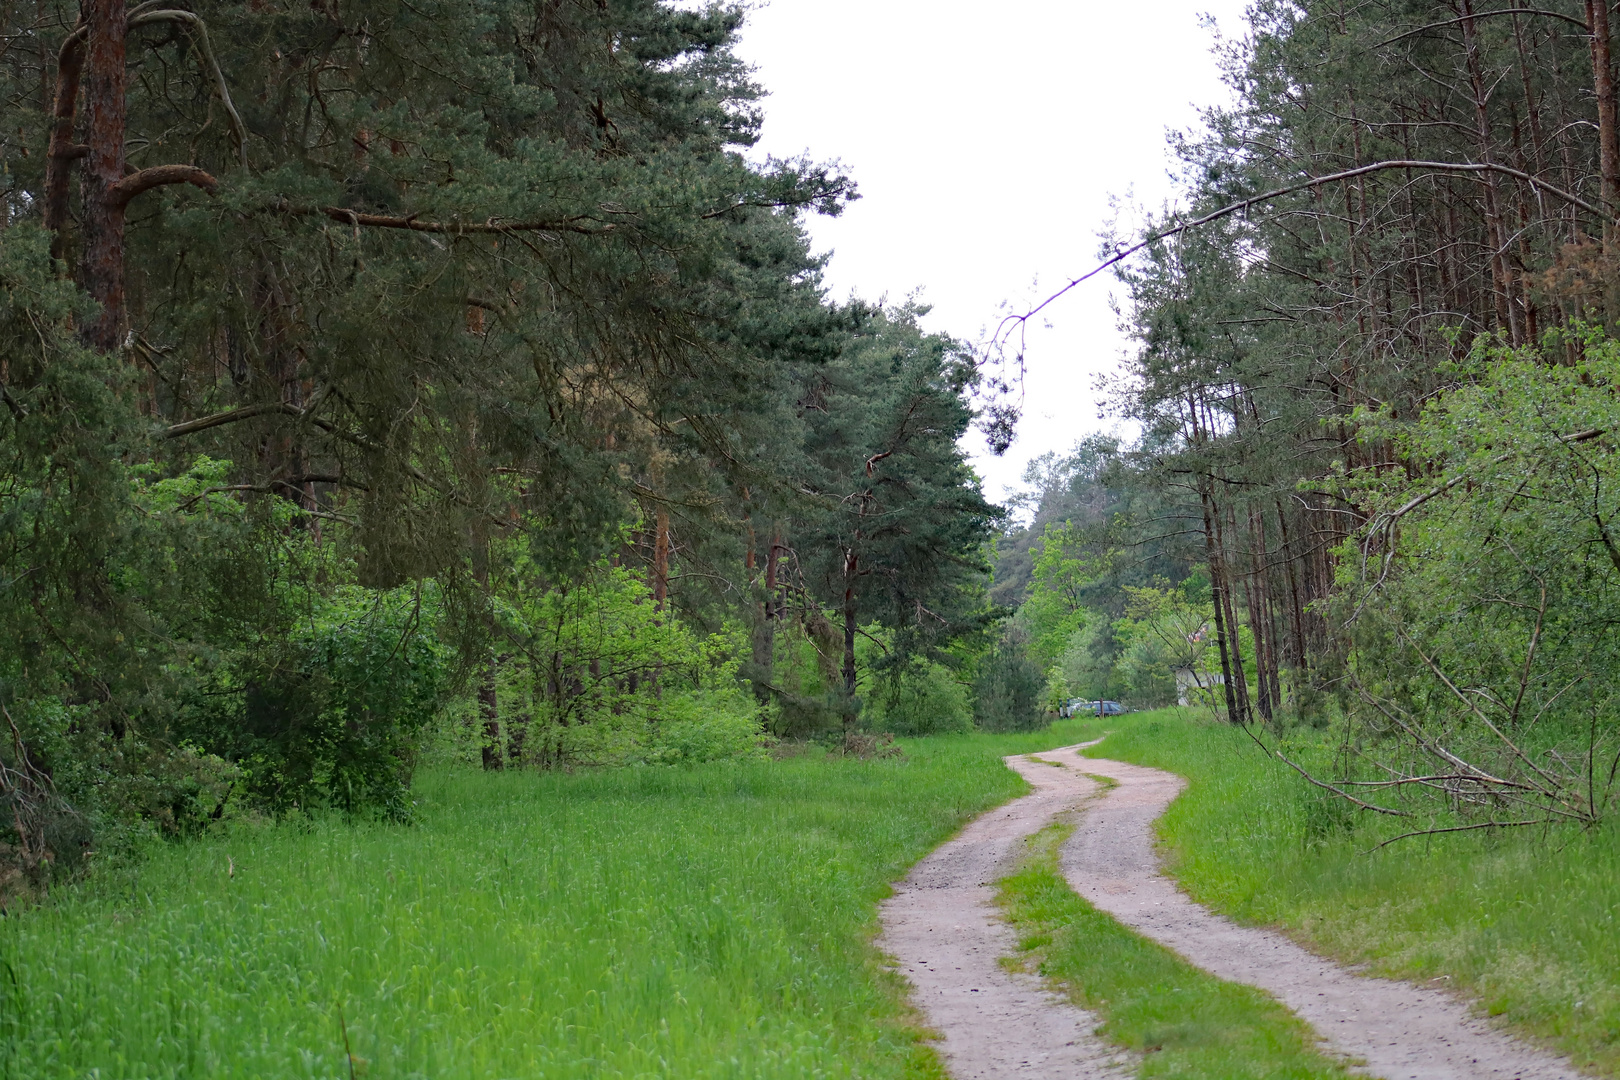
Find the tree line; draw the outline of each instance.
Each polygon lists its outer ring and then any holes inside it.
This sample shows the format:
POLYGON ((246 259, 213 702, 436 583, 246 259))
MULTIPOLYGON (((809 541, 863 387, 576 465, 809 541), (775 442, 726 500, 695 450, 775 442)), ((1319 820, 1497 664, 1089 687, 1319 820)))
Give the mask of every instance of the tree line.
POLYGON ((734 53, 740 9, 678 10, 652 0, 346 0, 155 3, 45 0, 0 14, 0 400, 0 781, 7 880, 37 880, 135 832, 187 833, 238 811, 410 813, 409 781, 427 730, 449 714, 460 748, 490 769, 687 760, 758 752, 761 726, 781 737, 836 737, 887 718, 891 728, 971 723, 972 688, 998 616, 986 601, 987 545, 1000 521, 958 445, 974 419, 981 369, 964 345, 920 328, 921 309, 829 300, 802 226, 806 214, 837 214, 858 192, 836 166, 748 156, 761 126, 760 90, 734 53))
MULTIPOLYGON (((1549 821, 1595 822, 1612 802, 1617 747, 1611 634, 1620 561, 1615 542, 1613 326, 1620 314, 1615 255, 1620 157, 1610 11, 1605 3, 1539 6, 1260 1, 1240 34, 1219 46, 1233 101, 1171 141, 1180 179, 1179 205, 1156 214, 1141 233, 1108 237, 1102 255, 1124 286, 1123 321, 1137 344, 1111 390, 1116 409, 1142 432, 1098 474, 1127 532, 1061 527, 1062 520, 1004 550, 1002 580, 1031 575, 1037 609, 1061 596, 1062 560, 1088 558, 1076 596, 1093 598, 1089 647, 1106 662, 1075 685, 1113 671, 1128 645, 1109 639, 1190 605, 1157 664, 1210 672, 1207 689, 1226 718, 1281 729, 1301 718, 1343 733, 1336 766, 1311 778, 1371 811, 1409 817, 1443 806, 1461 829, 1549 821), (1111 560, 1142 569, 1148 579, 1103 590, 1111 560)), ((1015 343, 1021 324, 1012 320, 999 340, 1015 343)))

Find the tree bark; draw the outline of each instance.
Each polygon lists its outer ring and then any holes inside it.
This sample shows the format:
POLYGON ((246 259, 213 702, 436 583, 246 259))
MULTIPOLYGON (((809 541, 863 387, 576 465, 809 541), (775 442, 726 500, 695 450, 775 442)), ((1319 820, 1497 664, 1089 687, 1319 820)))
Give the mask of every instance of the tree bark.
POLYGON ((1206 560, 1210 572, 1216 637, 1221 664, 1229 720, 1236 723, 1241 721, 1235 689, 1231 653, 1228 642, 1228 629, 1225 617, 1225 604, 1222 564, 1217 546, 1211 497, 1206 484, 1200 491, 1204 525, 1206 560))
POLYGON ((79 89, 85 57, 85 36, 74 32, 64 42, 58 54, 57 73, 53 111, 53 122, 47 154, 43 216, 45 225, 52 233, 52 255, 58 258, 66 258, 65 228, 69 209, 69 182, 73 162, 84 156, 85 149, 74 145, 73 139, 79 89))
POLYGON ((482 765, 486 771, 500 771, 504 765, 501 743, 501 733, 498 703, 497 660, 492 652, 486 663, 477 691, 482 731, 481 755, 482 765))
POLYGON ((81 330, 84 342, 102 353, 117 350, 124 316, 124 211, 127 201, 113 194, 124 175, 126 126, 126 0, 84 0, 83 8, 87 37, 84 78, 87 120, 87 152, 81 178, 83 213, 83 245, 80 264, 81 283, 100 308, 81 330))
MULTIPOLYGON (((1487 235, 1491 249, 1490 262, 1498 328, 1507 330, 1515 345, 1524 339, 1513 303, 1511 278, 1505 262, 1506 231, 1502 221, 1496 176, 1487 171, 1482 177, 1487 235)), ((1474 20, 1471 0, 1464 0, 1461 9, 1464 16, 1462 27, 1467 67, 1474 101, 1475 131, 1480 163, 1493 164, 1488 107, 1488 92, 1474 20)))
POLYGON ((660 508, 656 515, 654 546, 653 589, 655 608, 660 611, 664 609, 668 592, 670 535, 668 513, 660 508))
POLYGON ((842 678, 846 702, 845 726, 846 730, 852 725, 854 717, 853 710, 857 681, 855 649, 858 621, 858 605, 855 585, 859 571, 858 553, 851 549, 845 556, 844 627, 842 678))
POLYGON ((773 529, 771 542, 766 555, 762 585, 762 598, 759 609, 759 624, 753 644, 753 658, 755 670, 755 690, 757 699, 763 704, 769 701, 771 691, 768 685, 774 682, 774 645, 775 625, 779 612, 776 590, 781 539, 780 532, 773 529))
POLYGON ((1620 203, 1620 130, 1618 126, 1616 88, 1612 64, 1609 14, 1606 0, 1585 0, 1593 70, 1593 82, 1599 130, 1599 159, 1602 195, 1612 220, 1620 203))

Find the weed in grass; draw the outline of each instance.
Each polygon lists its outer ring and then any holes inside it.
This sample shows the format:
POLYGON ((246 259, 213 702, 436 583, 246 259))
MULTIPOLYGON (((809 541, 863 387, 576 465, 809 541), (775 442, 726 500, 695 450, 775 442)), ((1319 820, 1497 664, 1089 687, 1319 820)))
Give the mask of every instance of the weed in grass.
MULTIPOLYGON (((1588 832, 1461 834, 1407 840, 1368 854, 1369 849, 1403 829, 1400 822, 1380 818, 1324 798, 1284 765, 1267 759, 1241 730, 1173 710, 1115 719, 1115 733, 1085 753, 1178 772, 1191 783, 1158 824, 1174 876, 1193 898, 1248 924, 1280 926, 1316 951, 1389 975, 1458 991, 1522 1033, 1541 1038, 1599 1075, 1620 1075, 1620 833, 1612 823, 1588 832)), ((1290 732, 1290 758, 1326 766, 1335 750, 1326 733, 1299 727, 1290 732)))
POLYGON ((1104 1020, 1097 1034, 1139 1056, 1139 1077, 1219 1077, 1225 1080, 1281 1080, 1349 1077, 1345 1068, 1317 1050, 1309 1027, 1261 990, 1215 978, 1189 965, 1173 952, 1138 935, 1097 910, 1070 889, 1060 873, 1058 850, 1074 827, 1060 824, 1047 827, 1029 841, 1028 857, 1018 872, 1000 883, 999 900, 1020 937, 1023 963, 1057 983, 1079 1004, 1104 1020))

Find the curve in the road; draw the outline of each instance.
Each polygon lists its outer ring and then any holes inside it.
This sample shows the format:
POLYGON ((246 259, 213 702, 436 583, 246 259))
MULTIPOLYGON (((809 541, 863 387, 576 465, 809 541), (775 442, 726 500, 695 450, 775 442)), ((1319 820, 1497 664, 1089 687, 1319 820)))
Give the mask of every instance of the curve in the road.
POLYGON ((1218 977, 1263 988, 1313 1026, 1330 1047, 1386 1080, 1574 1080, 1579 1075, 1567 1061, 1513 1039, 1471 1014, 1467 1006, 1441 992, 1401 982, 1361 975, 1310 953, 1279 933, 1237 924, 1193 902, 1163 875, 1155 852, 1152 824, 1186 785, 1182 778, 1169 772, 1104 759, 1080 757, 1078 748, 1064 748, 1041 756, 1118 782, 1106 795, 1090 803, 1062 853, 1064 874, 1075 891, 1096 907, 1218 977))
POLYGON ((914 987, 913 1001, 941 1037, 941 1051, 955 1080, 1103 1080, 1129 1074, 1130 1059, 1094 1036, 1098 1018, 1048 991, 1032 976, 1009 973, 998 961, 1016 952, 1016 939, 993 905, 996 882, 1014 870, 1024 840, 1063 813, 1085 806, 1079 825, 1063 849, 1063 869, 1072 888, 1096 907, 1218 977, 1264 988, 1314 1027, 1330 1048, 1384 1080, 1577 1080, 1570 1063, 1513 1039, 1470 1014, 1467 1007, 1439 992, 1395 981, 1363 976, 1309 953, 1278 933, 1238 925, 1190 901, 1160 872, 1151 825, 1183 788, 1186 782, 1171 773, 1104 759, 1080 757, 1084 744, 1005 761, 1032 785, 1031 793, 983 815, 916 865, 883 906, 880 944, 914 987), (1116 782, 1106 793, 1087 773, 1116 782))

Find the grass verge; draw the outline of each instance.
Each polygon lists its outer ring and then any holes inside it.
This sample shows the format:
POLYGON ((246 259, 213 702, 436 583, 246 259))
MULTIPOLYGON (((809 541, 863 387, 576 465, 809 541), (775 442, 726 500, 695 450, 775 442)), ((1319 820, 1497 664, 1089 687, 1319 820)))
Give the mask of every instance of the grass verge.
MULTIPOLYGON (((1192 897, 1245 923, 1278 926, 1314 950, 1383 974, 1459 991, 1521 1033, 1544 1041, 1596 1075, 1620 1076, 1620 836, 1613 825, 1591 831, 1473 833, 1402 841, 1370 854, 1368 849, 1401 829, 1400 823, 1358 812, 1310 787, 1286 766, 1267 758, 1242 731, 1178 709, 1108 719, 1109 738, 1085 753, 1165 769, 1187 776, 1190 786, 1158 823, 1171 871, 1192 897)), ((1331 750, 1323 735, 1304 728, 1281 736, 1294 759, 1325 761, 1331 750)))
POLYGON ((1220 1077, 1224 1080, 1308 1080, 1350 1076, 1342 1066, 1318 1051, 1310 1028, 1264 992, 1248 986, 1227 982, 1192 967, 1173 952, 1133 932, 1074 893, 1061 875, 1058 852, 1073 826, 1053 824, 1030 839, 1028 857, 1017 873, 1001 881, 998 900, 1020 935, 1020 950, 1025 966, 1058 983, 1075 1002, 1103 1019, 1098 1035, 1140 1056, 1139 1077, 1220 1077))
POLYGON ((11 1078, 349 1078, 355 1078, 940 1077, 938 1063, 913 1026, 898 985, 870 946, 877 902, 906 868, 975 814, 1022 792, 1024 783, 998 759, 1075 740, 1078 723, 1034 735, 949 737, 905 743, 906 759, 863 761, 812 756, 785 761, 562 774, 431 772, 417 786, 419 825, 407 828, 329 820, 246 827, 198 842, 159 846, 131 874, 104 873, 35 910, 0 919, 0 1076, 11 1078))

